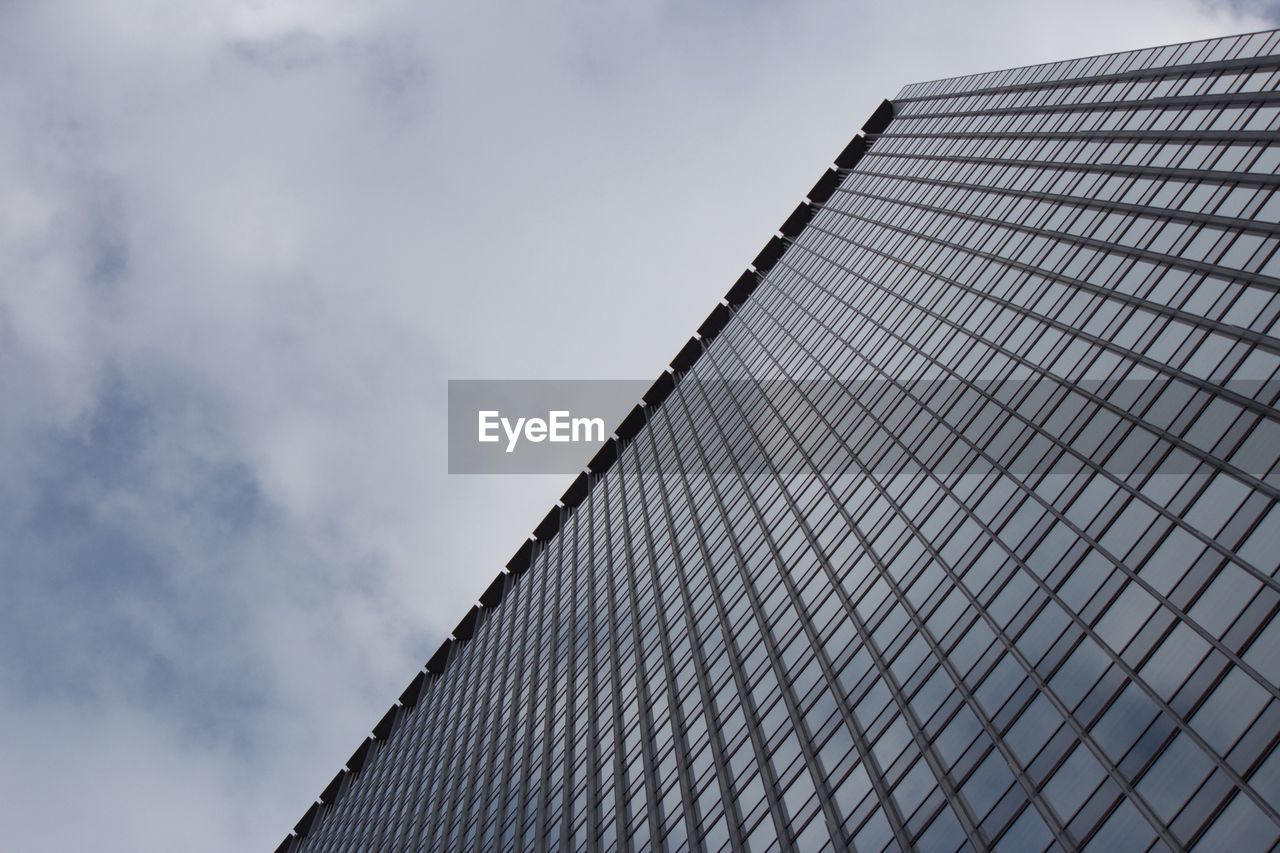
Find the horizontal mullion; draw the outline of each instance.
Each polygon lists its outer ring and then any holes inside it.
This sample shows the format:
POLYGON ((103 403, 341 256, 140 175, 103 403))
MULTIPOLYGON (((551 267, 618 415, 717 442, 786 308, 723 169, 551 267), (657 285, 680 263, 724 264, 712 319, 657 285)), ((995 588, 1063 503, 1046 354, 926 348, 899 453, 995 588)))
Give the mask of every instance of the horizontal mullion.
POLYGON ((1246 92, 1189 95, 1144 99, 1027 105, 1012 107, 983 107, 968 111, 958 110, 894 115, 894 122, 941 118, 956 118, 995 115, 1016 115, 1043 112, 1049 113, 1079 111, 1115 111, 1127 109, 1141 109, 1210 106, 1228 106, 1244 104, 1264 105, 1280 101, 1280 92, 1270 91, 1250 91, 1246 92))
POLYGON ((1017 160, 994 157, 981 157, 882 151, 873 149, 868 152, 862 163, 866 163, 873 157, 890 157, 962 164, 997 165, 1025 168, 1058 169, 1153 177, 1164 177, 1225 183, 1237 183, 1260 186, 1280 186, 1280 175, 1263 173, 1248 173, 1219 170, 1204 170, 1169 168, 1165 167, 1047 160, 1017 160))
MULTIPOLYGON (((895 98, 894 103, 903 103, 956 98, 1051 88, 1088 85, 1165 77, 1184 74, 1196 74, 1226 71, 1255 70, 1280 67, 1280 55, 1271 55, 1163 66, 1081 77, 1065 78, 991 86, 962 91, 941 92, 924 95, 895 98)), ((939 81, 924 81, 928 83, 939 81)))
POLYGON ((1077 244, 1104 251, 1118 253, 1169 266, 1178 267, 1209 275, 1222 276, 1248 282, 1280 293, 1280 279, 1220 266, 1202 261, 1197 261, 1140 248, 1122 245, 1093 237, 1086 237, 1059 231, 1051 231, 1022 224, 898 199, 884 197, 840 187, 837 192, 844 194, 897 204, 921 210, 952 216, 974 222, 994 225, 1037 236, 1048 238, 1059 242, 1077 244))
POLYGON ((1041 200, 1060 204, 1143 215, 1267 234, 1280 234, 1280 224, 1222 216, 1191 211, 1104 200, 1096 198, 970 184, 942 179, 884 173, 862 170, 857 175, 892 179, 964 190, 973 190, 1006 196, 1041 200))
POLYGON ((925 133, 898 132, 891 124, 892 131, 880 135, 880 139, 972 139, 985 140, 1018 139, 1054 141, 1075 139, 1105 141, 1200 142, 1230 143, 1234 142, 1265 143, 1277 142, 1276 131, 1251 131, 1229 130, 1212 131, 1158 130, 1038 131, 939 132, 925 133))

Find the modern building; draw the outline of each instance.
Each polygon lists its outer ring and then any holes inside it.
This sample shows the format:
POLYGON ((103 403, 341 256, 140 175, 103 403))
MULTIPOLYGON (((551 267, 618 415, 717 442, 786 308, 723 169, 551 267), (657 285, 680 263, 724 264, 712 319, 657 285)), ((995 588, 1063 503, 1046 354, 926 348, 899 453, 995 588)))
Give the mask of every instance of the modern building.
POLYGON ((909 85, 879 108, 543 521, 280 846, 289 851, 688 850, 1270 850, 1280 838, 1280 376, 1280 30, 909 85))

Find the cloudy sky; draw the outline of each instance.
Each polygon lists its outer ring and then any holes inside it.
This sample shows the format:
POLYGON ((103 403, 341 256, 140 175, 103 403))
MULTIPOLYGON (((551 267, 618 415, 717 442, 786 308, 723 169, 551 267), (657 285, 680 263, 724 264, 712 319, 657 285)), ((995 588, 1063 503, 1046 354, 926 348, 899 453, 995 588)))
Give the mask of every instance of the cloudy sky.
POLYGON ((318 0, 0 1, 0 707, 0 849, 19 851, 270 851, 566 485, 568 477, 451 477, 446 474, 444 398, 447 378, 653 378, 881 98, 916 80, 1265 28, 1280 20, 1274 6, 1177 0, 1113 2, 676 3, 551 0, 520 4, 318 0))

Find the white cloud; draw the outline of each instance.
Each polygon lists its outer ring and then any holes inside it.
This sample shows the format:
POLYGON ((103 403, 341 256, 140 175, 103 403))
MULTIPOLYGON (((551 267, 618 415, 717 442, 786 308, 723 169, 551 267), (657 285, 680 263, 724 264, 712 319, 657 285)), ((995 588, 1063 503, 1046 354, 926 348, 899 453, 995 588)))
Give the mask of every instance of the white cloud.
POLYGON ((450 479, 444 474, 443 383, 447 377, 653 377, 881 97, 920 79, 1261 28, 1243 12, 1186 2, 1082 3, 704 5, 636 4, 445 5, 332 2, 11 4, 0 12, 0 496, 0 558, 12 596, 0 609, 0 749, 9 759, 0 806, 0 845, 7 849, 184 850, 271 849, 557 494, 564 478, 450 479))

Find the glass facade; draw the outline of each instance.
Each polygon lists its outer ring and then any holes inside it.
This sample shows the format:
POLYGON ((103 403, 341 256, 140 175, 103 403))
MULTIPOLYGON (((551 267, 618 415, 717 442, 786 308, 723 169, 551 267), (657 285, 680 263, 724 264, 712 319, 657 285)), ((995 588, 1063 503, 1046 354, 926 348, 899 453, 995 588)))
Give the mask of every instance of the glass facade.
POLYGON ((892 120, 865 136, 865 151, 804 212, 778 259, 757 259, 750 297, 729 300, 722 329, 704 334, 642 419, 607 451, 490 590, 281 846, 292 851, 413 850, 1269 850, 1280 840, 1280 251, 1280 32, 1267 32, 906 86, 892 102, 892 120))

